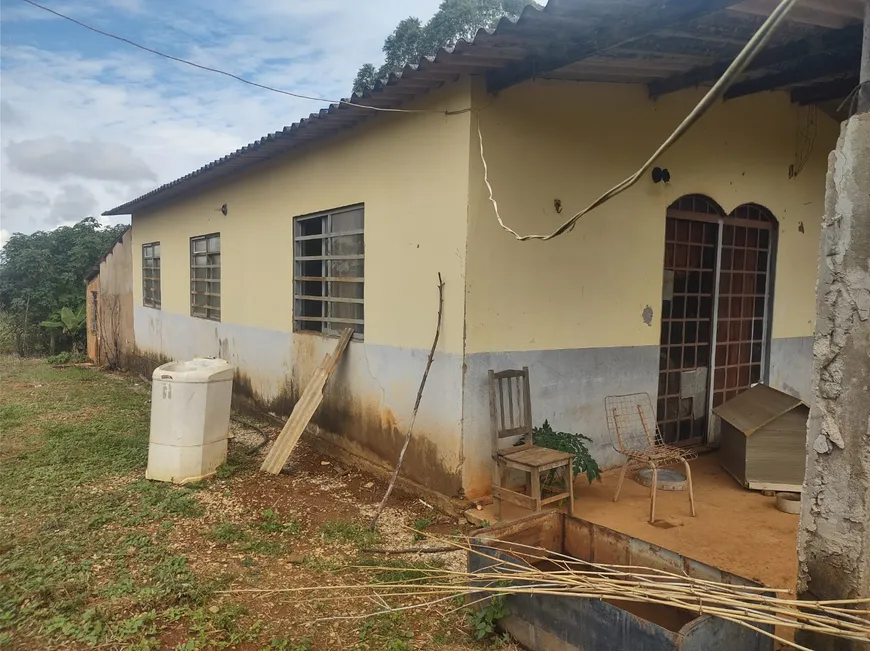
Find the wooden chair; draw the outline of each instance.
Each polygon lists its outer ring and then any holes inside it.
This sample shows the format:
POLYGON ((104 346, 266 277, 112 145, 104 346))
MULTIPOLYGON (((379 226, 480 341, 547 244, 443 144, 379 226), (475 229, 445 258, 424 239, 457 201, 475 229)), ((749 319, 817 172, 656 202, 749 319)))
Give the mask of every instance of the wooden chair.
POLYGON ((521 370, 489 371, 492 438, 493 459, 494 463, 492 492, 495 516, 500 519, 502 499, 537 512, 546 504, 568 498, 568 514, 573 515, 573 454, 536 446, 534 444, 528 367, 521 370), (542 495, 541 474, 564 468, 566 490, 555 494, 542 495), (504 471, 508 467, 528 474, 525 493, 505 488, 504 483, 504 471), (521 437, 525 437, 523 445, 514 445, 521 437), (502 447, 506 439, 511 439, 511 445, 502 447))
POLYGON ((626 459, 622 467, 613 501, 617 501, 626 473, 631 465, 632 470, 648 467, 652 470, 650 489, 650 524, 655 522, 656 493, 659 469, 669 465, 680 463, 684 465, 688 487, 691 515, 696 515, 690 466, 688 462, 698 455, 686 449, 673 447, 665 444, 658 429, 650 397, 646 392, 625 395, 610 396, 605 399, 605 404, 608 426, 613 442, 614 449, 624 455, 626 459))

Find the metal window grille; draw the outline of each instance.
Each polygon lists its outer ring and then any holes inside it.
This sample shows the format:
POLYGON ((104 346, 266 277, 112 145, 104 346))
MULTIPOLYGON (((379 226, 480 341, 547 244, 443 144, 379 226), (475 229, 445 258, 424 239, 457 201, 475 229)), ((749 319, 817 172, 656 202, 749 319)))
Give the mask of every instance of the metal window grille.
POLYGON ((220 289, 221 285, 220 264, 220 233, 191 238, 190 242, 191 262, 191 277, 190 281, 191 297, 190 312, 191 316, 220 321, 220 289))
POLYGON ((354 338, 361 339, 364 334, 364 208, 360 205, 318 214, 296 217, 294 221, 294 330, 336 334, 348 327, 354 328, 354 338))
POLYGON ((161 305, 161 297, 160 242, 147 243, 142 246, 143 258, 142 266, 143 290, 143 306, 160 309, 161 305))

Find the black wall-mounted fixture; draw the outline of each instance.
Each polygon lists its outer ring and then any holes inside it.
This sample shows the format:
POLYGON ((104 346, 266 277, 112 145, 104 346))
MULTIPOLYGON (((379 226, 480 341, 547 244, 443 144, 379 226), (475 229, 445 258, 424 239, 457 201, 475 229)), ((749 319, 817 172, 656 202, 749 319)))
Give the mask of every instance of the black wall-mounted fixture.
POLYGON ((667 168, 654 167, 651 173, 653 182, 656 183, 664 182, 665 183, 669 183, 671 179, 671 176, 667 168))
POLYGON ((228 206, 225 202, 219 209, 214 209, 218 211, 220 211, 225 217, 228 213, 228 206))

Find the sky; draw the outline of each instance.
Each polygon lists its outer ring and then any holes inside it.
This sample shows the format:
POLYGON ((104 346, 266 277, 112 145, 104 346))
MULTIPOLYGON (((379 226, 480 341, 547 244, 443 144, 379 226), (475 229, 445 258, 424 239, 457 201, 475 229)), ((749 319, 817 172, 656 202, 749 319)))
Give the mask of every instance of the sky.
MULTIPOLYGON (((321 109, 323 104, 280 95, 152 55, 65 21, 19 0, 0 0, 0 240, 2 244, 11 233, 53 229, 108 210, 321 109)), ((438 0, 80 0, 44 0, 40 3, 81 21, 171 55, 231 72, 250 80, 294 92, 333 99, 349 96, 355 73, 363 62, 382 63, 382 42, 400 20, 412 14, 425 21, 436 12, 438 0)), ((128 218, 99 218, 105 223, 121 223, 128 218)))

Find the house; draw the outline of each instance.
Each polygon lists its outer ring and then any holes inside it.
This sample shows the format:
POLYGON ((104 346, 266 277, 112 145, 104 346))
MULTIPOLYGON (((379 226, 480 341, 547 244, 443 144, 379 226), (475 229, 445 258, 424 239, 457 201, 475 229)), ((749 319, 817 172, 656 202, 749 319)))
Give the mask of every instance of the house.
POLYGON ((656 3, 555 0, 544 9, 527 8, 517 22, 506 21, 397 74, 350 102, 386 111, 338 103, 106 213, 132 215, 134 319, 137 354, 156 359, 216 355, 237 365, 236 390, 267 409, 287 414, 313 371, 346 325, 357 331, 316 417, 325 441, 386 468, 396 460, 435 327, 438 272, 446 282, 441 338, 402 473, 421 487, 443 494, 476 497, 489 492, 491 471, 487 370, 530 367, 534 420, 593 437, 592 453, 604 467, 619 462, 606 432, 604 397, 643 390, 655 398, 665 440, 675 444, 716 443, 710 410, 758 381, 809 400, 819 228, 824 208, 826 161, 839 133, 835 110, 854 85, 860 53, 863 0, 841 0, 799 5, 725 97, 657 162, 658 172, 579 220, 573 230, 550 241, 519 241, 499 226, 486 178, 505 224, 521 233, 549 233, 611 186, 633 173, 683 120, 771 10, 767 0, 656 3))
POLYGON ((94 362, 116 368, 129 366, 135 348, 132 280, 133 276, 132 249, 132 228, 127 228, 118 238, 86 277, 87 355, 94 362))

